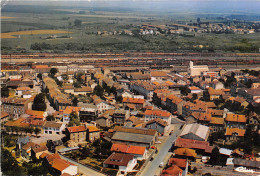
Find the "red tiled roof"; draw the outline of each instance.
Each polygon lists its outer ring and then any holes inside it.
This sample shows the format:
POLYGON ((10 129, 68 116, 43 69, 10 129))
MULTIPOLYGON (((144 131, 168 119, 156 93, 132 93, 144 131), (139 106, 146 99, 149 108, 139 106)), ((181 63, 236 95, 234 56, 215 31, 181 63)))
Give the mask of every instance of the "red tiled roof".
POLYGON ((164 127, 165 127, 169 124, 167 122, 159 118, 155 118, 157 119, 153 119, 147 122, 146 125, 152 124, 153 123, 157 123, 164 127))
POLYGON ((212 117, 211 114, 197 112, 193 112, 191 115, 196 119, 202 121, 209 121, 207 122, 211 121, 212 117))
POLYGON ((86 131, 86 127, 84 126, 72 126, 74 127, 69 127, 67 128, 70 133, 78 132, 82 132, 86 131))
POLYGON ((76 112, 77 112, 82 108, 79 107, 67 106, 65 110, 62 112, 65 114, 69 114, 75 111, 76 112))
POLYGON ((61 159, 55 159, 52 163, 52 167, 60 171, 62 171, 71 165, 75 165, 65 160, 61 159))
POLYGON ((201 149, 206 151, 204 152, 211 153, 213 149, 213 146, 210 146, 208 142, 204 141, 199 141, 190 139, 178 138, 175 143, 175 146, 178 147, 183 147, 195 149, 201 149))
POLYGON ((118 153, 116 153, 115 152, 111 154, 104 162, 104 164, 114 165, 121 166, 127 166, 130 160, 133 160, 134 156, 135 155, 130 154, 118 153))
POLYGON ((234 128, 226 128, 226 132, 225 135, 227 136, 231 136, 233 133, 237 133, 237 136, 242 137, 244 136, 245 132, 245 130, 244 129, 234 128))
POLYGON ((151 115, 155 116, 170 117, 171 115, 171 113, 167 111, 159 110, 146 110, 145 113, 145 115, 151 115))
POLYGON ((44 116, 44 111, 29 110, 26 110, 25 113, 33 117, 38 118, 44 118, 44 117, 43 114, 44 116))
POLYGON ((171 158, 168 163, 170 166, 175 165, 176 165, 181 168, 186 168, 187 163, 187 159, 173 158, 171 158))
POLYGON ((31 90, 29 87, 18 87, 16 90, 26 91, 31 90))
POLYGON ((58 153, 54 153, 56 154, 48 155, 46 157, 47 161, 50 163, 56 159, 61 159, 60 155, 58 153))
POLYGON ((89 132, 96 132, 101 130, 99 129, 95 126, 92 125, 90 126, 85 127, 88 128, 89 132))
POLYGON ((137 146, 122 144, 113 144, 111 148, 111 151, 126 153, 131 154, 136 154, 143 155, 146 149, 146 147, 141 146, 137 146))
POLYGON ((145 100, 144 102, 144 99, 134 98, 125 98, 127 97, 123 98, 123 101, 121 102, 126 103, 140 104, 144 104, 145 100))
POLYGON ((178 167, 179 166, 173 165, 175 166, 172 166, 162 171, 162 172, 161 176, 178 176, 182 175, 183 170, 178 167))
POLYGON ((186 148, 176 148, 178 149, 174 150, 174 153, 177 155, 187 156, 192 157, 196 157, 197 155, 196 151, 192 149, 186 148))
POLYGON ((226 121, 237 122, 246 123, 246 119, 245 115, 233 114, 227 114, 225 119, 226 121))

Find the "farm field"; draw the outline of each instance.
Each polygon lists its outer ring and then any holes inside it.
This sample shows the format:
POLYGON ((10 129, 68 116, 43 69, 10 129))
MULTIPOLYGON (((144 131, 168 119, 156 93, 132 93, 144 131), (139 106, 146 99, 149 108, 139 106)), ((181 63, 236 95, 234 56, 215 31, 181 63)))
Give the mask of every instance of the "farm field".
POLYGON ((14 36, 16 35, 31 35, 46 34, 53 34, 68 33, 73 33, 71 32, 70 32, 62 30, 31 30, 29 31, 23 31, 13 32, 5 33, 1 33, 1 39, 6 38, 18 38, 16 37, 14 36))
MULTIPOLYGON (((140 25, 144 24, 157 25, 169 25, 177 23, 182 24, 197 20, 197 16, 201 16, 201 21, 218 22, 222 22, 221 18, 215 18, 207 16, 205 12, 198 13, 190 12, 185 13, 179 9, 175 9, 171 11, 158 11, 155 7, 155 11, 125 8, 120 9, 113 8, 81 7, 75 7, 71 8, 65 7, 54 7, 38 6, 34 8, 30 6, 23 6, 13 7, 11 6, 2 12, 1 25, 1 50, 3 54, 16 53, 53 52, 57 53, 80 52, 119 52, 130 51, 137 52, 141 51, 168 52, 188 52, 192 51, 199 52, 208 51, 212 52, 216 51, 225 52, 257 52, 260 47, 260 33, 248 34, 222 34, 189 32, 182 35, 177 34, 165 35, 133 35, 119 34, 119 31, 129 31, 138 30, 140 25), (117 33, 115 34, 107 34, 97 35, 98 32, 117 33), (81 21, 81 25, 75 26, 75 20, 81 21), (57 38, 50 38, 51 34, 57 36, 57 38)), ((212 16, 220 14, 212 13, 212 16)))

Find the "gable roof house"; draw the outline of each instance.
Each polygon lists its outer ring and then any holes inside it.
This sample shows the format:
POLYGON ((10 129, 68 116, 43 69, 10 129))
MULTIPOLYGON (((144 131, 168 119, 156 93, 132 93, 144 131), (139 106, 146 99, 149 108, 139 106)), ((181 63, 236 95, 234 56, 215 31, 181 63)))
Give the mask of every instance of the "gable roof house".
POLYGON ((125 175, 134 168, 137 163, 137 161, 134 157, 134 155, 130 154, 120 153, 116 153, 114 152, 104 161, 103 166, 105 167, 109 167, 119 169, 119 173, 123 175, 125 175))
POLYGON ((149 121, 145 124, 145 128, 152 129, 156 130, 159 134, 163 135, 169 132, 170 126, 167 122, 159 118, 155 118, 157 119, 153 119, 149 121))
POLYGON ((202 125, 198 124, 194 123, 196 124, 188 124, 184 126, 182 131, 180 135, 181 138, 197 140, 202 141, 206 141, 209 135, 210 129, 209 131, 209 127, 202 125))
POLYGON ((29 142, 25 144, 21 149, 21 156, 26 159, 29 160, 31 159, 31 151, 32 147, 36 145, 36 144, 32 142, 29 142))
POLYGON ((108 110, 106 111, 102 114, 96 118, 97 127, 98 126, 103 128, 107 127, 111 127, 112 123, 113 125, 112 117, 114 113, 114 110, 108 110))
POLYGON ((226 119, 225 117, 226 125, 229 128, 239 128, 244 129, 245 127, 245 126, 247 119, 245 115, 233 114, 226 114, 226 119))
POLYGON ((124 99, 122 100, 124 108, 127 109, 126 106, 131 105, 132 105, 137 109, 142 109, 144 107, 145 101, 144 99, 136 98, 132 98, 124 97, 126 98, 122 98, 124 99))
POLYGON ((39 159, 40 155, 44 152, 47 152, 48 150, 48 149, 45 145, 41 145, 35 144, 37 145, 33 145, 31 149, 31 155, 32 159, 39 159))
POLYGON ((176 96, 171 94, 172 95, 167 96, 166 99, 166 109, 173 114, 177 114, 182 115, 182 106, 184 105, 185 101, 184 101, 180 98, 176 96))
POLYGON ((46 121, 43 126, 44 135, 45 134, 57 134, 59 135, 63 133, 61 132, 63 132, 65 128, 65 124, 61 123, 59 123, 51 121, 46 121))
POLYGON ((171 120, 173 116, 172 115, 170 112, 163 110, 146 110, 144 114, 145 116, 145 122, 147 122, 153 119, 154 119, 158 118, 163 120, 167 122, 169 124, 171 124, 171 120))
POLYGON ((239 139, 244 137, 245 131, 244 129, 234 128, 226 128, 225 136, 227 141, 235 141, 239 139))
POLYGON ((211 153, 213 149, 213 146, 209 146, 211 145, 206 141, 201 141, 190 139, 186 139, 179 137, 176 141, 174 145, 176 146, 174 147, 189 148, 197 150, 195 151, 200 151, 200 153, 204 152, 207 153, 211 153))
POLYGON ((46 153, 42 153, 40 157, 45 159, 46 163, 48 163, 48 166, 52 168, 52 171, 54 175, 61 175, 66 173, 67 174, 72 175, 76 175, 78 172, 78 166, 75 165, 70 162, 63 159, 62 160, 58 153, 54 154, 50 154, 52 155, 46 153))
POLYGON ((116 125, 120 125, 118 126, 122 125, 125 125, 126 121, 126 119, 128 119, 130 115, 129 111, 127 111, 122 109, 118 109, 114 111, 113 118, 113 123, 116 125))
POLYGON ((95 121, 97 116, 98 116, 98 109, 96 105, 84 103, 80 104, 79 102, 78 106, 81 107, 79 111, 79 117, 81 122, 86 122, 95 121))
POLYGON ((79 110, 82 108, 79 107, 67 106, 63 112, 63 122, 64 122, 68 123, 70 120, 70 115, 73 111, 74 112, 78 115, 79 115, 79 110))
POLYGON ((147 152, 148 154, 148 149, 147 151, 146 147, 142 146, 129 145, 125 144, 116 144, 116 143, 112 145, 111 150, 111 151, 116 152, 124 153, 129 154, 135 155, 133 156, 138 160, 143 160, 147 158, 148 157, 147 152))
POLYGON ((182 176, 183 174, 183 170, 176 165, 172 165, 174 166, 171 166, 163 170, 160 176, 182 176))
POLYGON ((66 131, 66 137, 67 135, 68 139, 73 140, 75 142, 85 142, 87 138, 86 134, 87 132, 87 128, 84 126, 74 126, 72 127, 67 127, 65 133, 66 131))

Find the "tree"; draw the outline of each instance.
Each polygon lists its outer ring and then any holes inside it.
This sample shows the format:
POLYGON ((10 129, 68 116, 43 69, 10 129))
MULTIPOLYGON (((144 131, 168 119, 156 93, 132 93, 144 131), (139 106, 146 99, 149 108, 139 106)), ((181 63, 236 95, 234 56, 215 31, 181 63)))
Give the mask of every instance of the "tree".
POLYGON ((61 75, 63 80, 68 80, 68 75, 67 74, 63 74, 61 75))
POLYGON ((208 162, 210 163, 208 164, 215 165, 220 165, 221 163, 221 158, 219 150, 216 146, 212 151, 210 159, 208 162))
POLYGON ((52 115, 48 115, 46 118, 47 121, 54 121, 55 119, 56 118, 52 115))
POLYGON ((81 27, 82 21, 78 19, 75 19, 74 24, 76 27, 81 27))
POLYGON ((32 106, 32 110, 45 111, 47 107, 45 101, 45 94, 41 93, 39 94, 37 94, 34 99, 32 106))
POLYGON ((99 85, 97 85, 94 89, 93 93, 100 97, 103 97, 104 89, 99 85))
POLYGON ((78 119, 78 115, 74 110, 72 113, 71 111, 69 118, 70 118, 70 122, 68 124, 69 127, 74 126, 79 126, 80 124, 79 117, 78 119))
POLYGON ((9 95, 9 90, 5 85, 2 89, 1 87, 1 97, 8 97, 9 95))
POLYGON ((116 99, 117 102, 122 103, 123 97, 122 96, 118 96, 116 99))
POLYGON ((57 72, 58 72, 57 68, 51 68, 50 71, 51 76, 54 77, 57 72))
POLYGON ((8 133, 11 132, 11 128, 8 126, 7 125, 6 130, 8 133))
POLYGON ((34 129, 34 133, 36 134, 37 137, 38 135, 41 131, 41 129, 37 127, 34 129))
POLYGON ((19 166, 17 161, 16 160, 11 154, 8 150, 1 148, 1 170, 3 173, 3 175, 27 175, 22 167, 19 166))
POLYGON ((40 72, 38 75, 37 73, 37 79, 38 77, 41 81, 42 79, 42 74, 40 72))
POLYGON ((188 87, 186 86, 182 86, 184 87, 180 87, 181 94, 185 95, 189 95, 188 94, 190 91, 188 87))
POLYGON ((73 106, 77 106, 78 102, 78 101, 77 97, 74 97, 72 101, 73 105, 73 106))

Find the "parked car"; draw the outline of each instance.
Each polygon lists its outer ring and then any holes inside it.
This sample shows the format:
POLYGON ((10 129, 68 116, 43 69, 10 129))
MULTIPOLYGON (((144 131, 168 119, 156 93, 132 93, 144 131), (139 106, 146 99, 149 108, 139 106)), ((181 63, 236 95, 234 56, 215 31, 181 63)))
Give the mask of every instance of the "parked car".
POLYGON ((161 169, 163 167, 164 163, 162 161, 159 166, 161 169))

